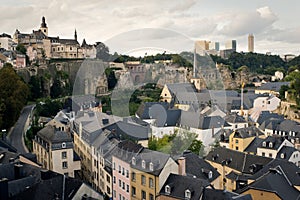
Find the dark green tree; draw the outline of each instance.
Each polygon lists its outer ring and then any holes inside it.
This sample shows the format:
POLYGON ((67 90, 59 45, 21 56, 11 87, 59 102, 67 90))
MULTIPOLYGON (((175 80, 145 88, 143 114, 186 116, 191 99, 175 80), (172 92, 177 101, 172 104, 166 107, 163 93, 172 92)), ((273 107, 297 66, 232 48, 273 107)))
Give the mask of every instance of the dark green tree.
POLYGON ((1 117, 6 120, 2 120, 2 123, 1 128, 7 129, 11 127, 16 121, 17 120, 22 109, 27 102, 27 100, 29 96, 29 89, 27 85, 17 74, 12 67, 11 64, 5 64, 3 68, 0 71, 0 115, 1 117))
POLYGON ((97 42, 96 45, 96 56, 97 58, 102 60, 105 61, 109 61, 110 56, 109 52, 109 48, 103 43, 101 42, 97 42))

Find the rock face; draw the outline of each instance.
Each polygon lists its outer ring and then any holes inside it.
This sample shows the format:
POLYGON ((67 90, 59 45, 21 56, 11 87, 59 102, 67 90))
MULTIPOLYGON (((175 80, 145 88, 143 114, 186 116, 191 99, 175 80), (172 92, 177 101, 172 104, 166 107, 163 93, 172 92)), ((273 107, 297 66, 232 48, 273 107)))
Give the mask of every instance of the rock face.
POLYGON ((286 102, 282 101, 280 107, 276 110, 275 111, 276 113, 284 115, 284 116, 288 119, 294 120, 300 122, 300 111, 295 108, 295 103, 286 102))

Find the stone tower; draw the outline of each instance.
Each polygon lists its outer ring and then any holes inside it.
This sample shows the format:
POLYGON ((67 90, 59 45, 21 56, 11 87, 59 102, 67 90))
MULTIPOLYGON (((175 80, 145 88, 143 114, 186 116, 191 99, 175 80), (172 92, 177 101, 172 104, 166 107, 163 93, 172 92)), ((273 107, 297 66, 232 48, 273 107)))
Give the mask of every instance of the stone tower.
POLYGON ((42 20, 42 21, 40 29, 47 37, 48 35, 48 29, 47 25, 45 21, 45 17, 43 15, 42 20))

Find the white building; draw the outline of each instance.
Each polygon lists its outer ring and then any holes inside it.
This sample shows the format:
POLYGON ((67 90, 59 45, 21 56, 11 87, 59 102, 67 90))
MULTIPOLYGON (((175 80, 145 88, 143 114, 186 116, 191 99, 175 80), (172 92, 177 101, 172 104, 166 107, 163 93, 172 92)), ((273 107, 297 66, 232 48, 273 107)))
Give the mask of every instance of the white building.
POLYGON ((12 48, 13 42, 11 36, 7 34, 4 33, 0 35, 0 48, 2 48, 6 50, 13 50, 12 48))
POLYGON ((281 100, 277 97, 272 95, 268 96, 258 97, 254 100, 254 109, 259 109, 261 111, 271 111, 269 112, 276 110, 280 105, 281 100))

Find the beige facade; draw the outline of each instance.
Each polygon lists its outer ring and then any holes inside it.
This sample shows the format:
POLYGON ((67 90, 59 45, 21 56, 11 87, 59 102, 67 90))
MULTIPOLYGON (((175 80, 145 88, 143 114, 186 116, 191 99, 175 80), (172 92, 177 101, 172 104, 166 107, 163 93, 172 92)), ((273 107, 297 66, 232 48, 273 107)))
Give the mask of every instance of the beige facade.
POLYGON ((75 177, 75 171, 79 171, 81 167, 79 158, 77 159, 73 149, 73 144, 72 139, 66 132, 56 131, 54 127, 50 126, 47 126, 39 132, 33 141, 33 153, 35 153, 37 157, 37 161, 41 164, 43 168, 48 169, 61 174, 65 174, 71 177, 75 177))
POLYGON ((246 191, 241 194, 249 194, 251 195, 253 200, 265 200, 267 199, 278 200, 282 199, 274 192, 270 192, 261 190, 252 189, 250 189, 246 191))

